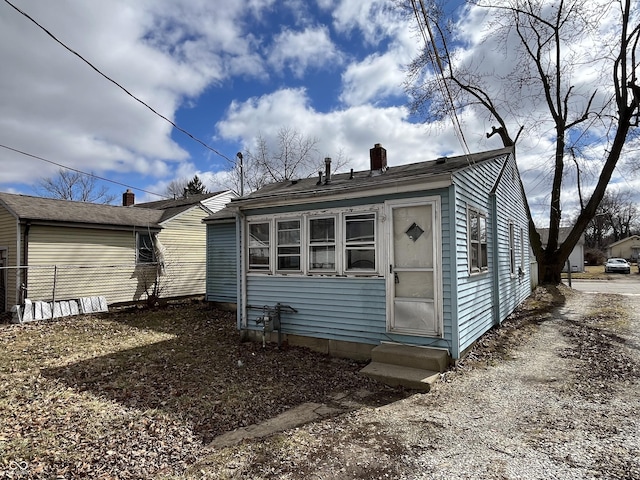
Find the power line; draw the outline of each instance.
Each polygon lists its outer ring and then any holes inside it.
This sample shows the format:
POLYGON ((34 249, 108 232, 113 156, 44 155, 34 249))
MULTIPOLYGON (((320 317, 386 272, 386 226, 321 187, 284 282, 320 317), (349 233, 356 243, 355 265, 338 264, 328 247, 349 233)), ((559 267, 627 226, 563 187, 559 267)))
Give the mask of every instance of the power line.
POLYGON ((172 125, 173 127, 189 137, 207 149, 230 162, 231 164, 235 164, 235 162, 217 150, 195 136, 168 118, 157 111, 148 104, 134 95, 116 81, 104 73, 80 54, 65 44, 28 14, 13 4, 8 0, 3 0, 10 6, 28 19, 42 30, 55 41, 71 53, 76 56, 104 78, 115 85, 123 91, 129 96, 144 106, 156 115, 172 125))
POLYGON ((468 159, 469 159, 470 150, 466 141, 456 110, 452 94, 446 81, 445 73, 432 30, 423 0, 412 0, 412 5, 418 26, 424 41, 429 60, 436 73, 436 81, 441 91, 446 103, 451 107, 449 114, 454 127, 454 131, 468 159), (424 21, 424 26, 420 18, 421 14, 424 21), (432 45, 433 51, 429 46, 432 45))
POLYGON ((126 184, 93 174, 76 169, 36 155, 5 145, 0 144, 0 147, 20 154, 29 157, 43 161, 74 172, 100 180, 143 192, 163 198, 168 198, 167 195, 163 195, 126 184))

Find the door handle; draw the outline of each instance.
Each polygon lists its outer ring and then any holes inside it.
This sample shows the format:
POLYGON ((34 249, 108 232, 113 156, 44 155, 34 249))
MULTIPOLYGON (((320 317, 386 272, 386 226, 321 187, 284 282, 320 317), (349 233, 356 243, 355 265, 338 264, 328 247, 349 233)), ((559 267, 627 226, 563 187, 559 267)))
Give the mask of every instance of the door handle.
POLYGON ((394 273, 394 280, 396 284, 399 284, 400 282, 399 277, 397 273, 394 273))

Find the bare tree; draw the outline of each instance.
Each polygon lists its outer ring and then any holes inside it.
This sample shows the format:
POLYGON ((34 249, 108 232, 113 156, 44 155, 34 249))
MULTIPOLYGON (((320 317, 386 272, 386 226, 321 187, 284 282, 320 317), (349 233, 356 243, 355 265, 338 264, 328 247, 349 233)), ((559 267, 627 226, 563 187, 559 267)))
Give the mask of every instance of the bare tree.
POLYGON ((39 181, 38 185, 35 189, 37 193, 45 197, 84 202, 108 204, 112 203, 116 200, 117 196, 110 193, 106 187, 96 185, 95 177, 70 170, 64 169, 59 169, 57 176, 45 178, 39 181))
POLYGON ((173 198, 181 198, 184 194, 185 189, 186 189, 190 179, 184 178, 175 179, 170 182, 167 186, 164 193, 166 197, 173 198))
MULTIPOLYGON (((496 124, 486 137, 498 134, 504 146, 514 146, 522 131, 542 135, 538 129, 549 125, 553 132, 554 152, 551 164, 551 173, 548 244, 543 245, 529 210, 529 225, 532 248, 539 264, 539 278, 544 283, 560 283, 563 265, 589 222, 594 217, 627 141, 637 135, 640 89, 637 76, 640 30, 637 1, 628 0, 614 2, 599 0, 587 2, 576 0, 551 2, 543 0, 510 0, 495 3, 490 0, 468 1, 473 7, 482 9, 488 14, 483 35, 485 47, 511 56, 500 65, 501 71, 481 69, 483 58, 462 58, 454 48, 454 32, 445 22, 433 2, 426 5, 424 0, 409 0, 407 4, 427 41, 425 51, 410 64, 407 88, 414 98, 414 110, 436 117, 470 108, 496 124), (592 185, 581 185, 580 193, 589 192, 565 241, 559 242, 563 185, 566 178, 569 154, 586 145, 595 147, 603 136, 605 142, 592 185), (599 77, 588 86, 574 75, 583 65, 590 65, 599 77), (587 50, 579 45, 595 45, 587 50), (612 12, 616 14, 616 21, 611 22, 612 12)), ((578 174, 579 183, 585 179, 578 174)))
MULTIPOLYGON (((231 173, 231 180, 234 190, 240 192, 240 161, 242 161, 245 192, 256 190, 270 183, 309 177, 324 169, 324 159, 318 151, 319 139, 305 136, 297 130, 287 127, 281 127, 275 138, 269 139, 260 134, 254 141, 254 147, 246 149, 244 153, 239 153, 238 162, 231 173)), ((338 151, 336 158, 332 158, 332 168, 337 171, 348 163, 342 151, 338 151)))

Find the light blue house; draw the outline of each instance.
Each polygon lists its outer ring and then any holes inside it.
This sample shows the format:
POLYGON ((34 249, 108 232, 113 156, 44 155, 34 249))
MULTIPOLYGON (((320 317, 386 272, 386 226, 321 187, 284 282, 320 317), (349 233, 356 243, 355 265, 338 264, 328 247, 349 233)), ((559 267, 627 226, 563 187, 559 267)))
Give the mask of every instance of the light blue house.
POLYGON ((226 208, 204 220, 207 225, 207 301, 237 304, 238 329, 259 339, 266 329, 268 338, 292 344, 304 345, 340 356, 369 358, 372 348, 382 344, 412 345, 445 351, 450 359, 459 359, 483 333, 502 322, 530 293, 527 207, 512 148, 388 167, 386 150, 377 143, 370 151, 370 170, 332 175, 328 158, 325 172, 316 177, 271 184, 243 198, 233 199, 226 208))

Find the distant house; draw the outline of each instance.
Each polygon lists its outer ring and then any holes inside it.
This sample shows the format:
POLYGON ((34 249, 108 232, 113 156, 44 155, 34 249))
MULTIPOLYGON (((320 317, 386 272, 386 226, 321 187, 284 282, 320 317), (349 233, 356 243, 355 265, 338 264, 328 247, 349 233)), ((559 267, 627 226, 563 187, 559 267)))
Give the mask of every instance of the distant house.
POLYGON ((235 195, 229 191, 134 205, 134 194, 128 190, 123 196, 123 206, 104 205, 4 193, 0 193, 0 267, 8 267, 0 269, 0 314, 27 298, 51 302, 54 295, 59 299, 95 295, 105 295, 109 304, 142 300, 154 289, 164 297, 171 297, 204 294, 205 285, 206 233, 202 220, 224 206, 235 195), (162 264, 160 273, 157 266, 159 260, 162 264), (157 290, 162 281, 162 291, 157 290))
POLYGON ((609 258, 614 257, 623 258, 637 263, 640 253, 640 235, 631 235, 631 236, 611 244, 607 248, 607 255, 609 258))
POLYGON ((528 221, 522 187, 512 148, 388 167, 386 150, 377 143, 370 151, 370 170, 332 175, 329 160, 323 176, 270 184, 246 197, 233 199, 224 209, 207 218, 207 301, 238 304, 238 328, 251 335, 261 332, 265 313, 279 313, 275 326, 283 341, 310 346, 336 355, 366 357, 377 344, 391 343, 441 349, 457 360, 485 331, 500 323, 530 294, 528 221))
MULTIPOLYGON (((581 235, 576 245, 570 254, 568 260, 565 264, 562 271, 567 272, 570 264, 571 272, 584 272, 584 263, 585 259, 584 250, 585 240, 584 235, 581 235)), ((549 228, 541 228, 537 230, 540 235, 543 248, 548 244, 549 232, 549 228)), ((559 230, 558 241, 560 244, 565 241, 571 230, 571 227, 561 227, 559 230)))

